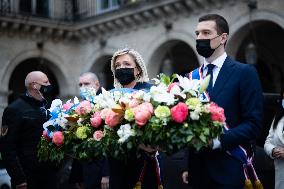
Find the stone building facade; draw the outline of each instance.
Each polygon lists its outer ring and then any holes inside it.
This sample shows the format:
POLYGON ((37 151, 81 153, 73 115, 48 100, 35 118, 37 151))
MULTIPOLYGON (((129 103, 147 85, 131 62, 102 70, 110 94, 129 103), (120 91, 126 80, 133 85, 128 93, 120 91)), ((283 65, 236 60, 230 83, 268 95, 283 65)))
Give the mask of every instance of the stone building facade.
POLYGON ((13 0, 0 0, 0 79, 1 83, 0 92, 0 115, 2 115, 3 109, 20 93, 24 91, 24 78, 29 71, 39 69, 47 72, 53 83, 57 86, 58 96, 64 100, 78 94, 77 79, 82 72, 92 71, 98 74, 104 87, 111 88, 112 78, 110 70, 110 58, 116 50, 127 47, 135 49, 140 52, 146 63, 151 79, 161 72, 169 74, 176 72, 183 74, 199 66, 203 60, 195 52, 195 27, 200 16, 207 13, 217 13, 222 15, 228 20, 230 27, 230 37, 226 47, 229 55, 235 59, 256 65, 261 80, 264 94, 278 93, 284 85, 284 55, 282 45, 284 41, 284 0, 278 0, 131 0, 13 0))

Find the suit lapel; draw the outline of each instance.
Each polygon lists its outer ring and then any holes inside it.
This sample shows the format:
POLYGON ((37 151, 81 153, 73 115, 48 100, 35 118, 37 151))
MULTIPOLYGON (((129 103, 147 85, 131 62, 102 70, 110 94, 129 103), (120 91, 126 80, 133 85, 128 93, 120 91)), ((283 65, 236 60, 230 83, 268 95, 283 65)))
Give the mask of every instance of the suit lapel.
POLYGON ((227 57, 217 77, 216 81, 212 90, 211 99, 212 101, 216 100, 216 99, 218 95, 220 90, 225 86, 226 82, 228 82, 229 78, 232 74, 231 74, 233 70, 234 65, 229 57, 227 57))

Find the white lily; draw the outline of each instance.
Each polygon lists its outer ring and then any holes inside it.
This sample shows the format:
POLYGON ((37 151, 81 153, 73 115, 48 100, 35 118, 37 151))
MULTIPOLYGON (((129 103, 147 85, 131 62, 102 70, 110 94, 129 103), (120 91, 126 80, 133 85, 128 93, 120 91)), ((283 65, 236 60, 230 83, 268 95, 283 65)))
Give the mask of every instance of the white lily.
POLYGON ((186 98, 186 94, 184 94, 181 90, 181 88, 177 85, 175 85, 171 88, 170 93, 174 95, 180 96, 185 99, 186 98))
POLYGON ((209 75, 205 77, 201 82, 199 92, 202 93, 205 91, 206 91, 207 88, 209 84, 210 78, 212 76, 209 75))
POLYGON ((200 81, 196 79, 192 80, 188 79, 190 78, 180 76, 178 75, 175 76, 177 77, 179 81, 179 85, 182 87, 184 92, 190 92, 191 90, 198 91, 200 85, 200 81))

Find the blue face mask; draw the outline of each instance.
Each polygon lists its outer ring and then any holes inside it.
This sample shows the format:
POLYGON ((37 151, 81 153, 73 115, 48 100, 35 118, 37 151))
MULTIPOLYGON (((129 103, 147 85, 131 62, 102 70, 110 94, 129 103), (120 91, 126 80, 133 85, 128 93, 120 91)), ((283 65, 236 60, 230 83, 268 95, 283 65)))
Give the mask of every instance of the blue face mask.
POLYGON ((90 98, 96 96, 96 91, 97 93, 96 89, 89 87, 80 87, 80 95, 83 100, 90 100, 90 98))
POLYGON ((284 110, 284 99, 282 99, 282 106, 284 110))

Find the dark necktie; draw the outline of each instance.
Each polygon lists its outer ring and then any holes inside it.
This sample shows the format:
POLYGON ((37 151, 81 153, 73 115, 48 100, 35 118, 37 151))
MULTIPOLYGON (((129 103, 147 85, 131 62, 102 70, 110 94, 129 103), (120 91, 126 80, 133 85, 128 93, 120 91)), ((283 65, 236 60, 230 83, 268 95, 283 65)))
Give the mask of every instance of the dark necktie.
POLYGON ((207 71, 206 77, 207 76, 210 74, 211 77, 210 78, 209 84, 207 88, 207 91, 210 97, 210 93, 212 92, 213 86, 213 70, 215 66, 214 64, 208 64, 207 67, 208 70, 207 71))

